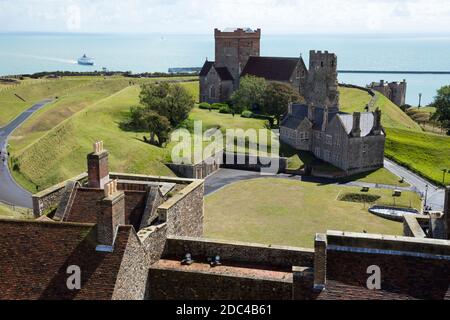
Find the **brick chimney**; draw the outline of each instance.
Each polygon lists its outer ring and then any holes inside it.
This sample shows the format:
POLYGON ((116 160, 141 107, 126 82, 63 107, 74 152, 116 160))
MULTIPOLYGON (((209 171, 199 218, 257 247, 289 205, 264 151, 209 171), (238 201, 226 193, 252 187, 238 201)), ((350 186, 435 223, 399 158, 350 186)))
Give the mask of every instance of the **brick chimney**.
POLYGON ((360 121, 361 117, 361 113, 360 112, 356 112, 354 113, 353 114, 353 124, 351 132, 351 135, 354 137, 361 137, 360 121))
POLYGON ((316 234, 315 238, 314 249, 314 290, 321 291, 325 289, 326 285, 326 268, 327 254, 326 256, 327 250, 327 238, 325 234, 316 234))
POLYGON ((372 132, 374 135, 380 135, 382 130, 381 121, 381 111, 378 107, 373 113, 374 119, 373 125, 372 132))
POLYGON ((103 189, 105 184, 109 181, 108 151, 103 149, 103 141, 100 141, 93 144, 94 152, 90 153, 87 157, 88 173, 88 188, 96 188, 103 189))
POLYGON ((447 239, 450 240, 450 186, 447 186, 445 190, 445 195, 444 208, 443 213, 444 211, 444 217, 446 226, 447 234, 447 239))
POLYGON ((100 209, 97 214, 97 240, 98 242, 97 251, 112 251, 118 226, 125 224, 125 196, 124 192, 117 189, 117 180, 112 180, 105 184, 104 189, 104 197, 100 202, 100 209))

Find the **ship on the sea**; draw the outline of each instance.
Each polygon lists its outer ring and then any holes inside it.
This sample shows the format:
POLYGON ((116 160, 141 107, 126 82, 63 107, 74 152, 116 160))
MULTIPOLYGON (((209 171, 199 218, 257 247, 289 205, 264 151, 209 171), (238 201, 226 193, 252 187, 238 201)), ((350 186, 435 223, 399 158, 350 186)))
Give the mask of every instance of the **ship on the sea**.
POLYGON ((85 53, 81 58, 78 59, 78 64, 83 65, 94 65, 94 59, 90 57, 87 57, 85 53))

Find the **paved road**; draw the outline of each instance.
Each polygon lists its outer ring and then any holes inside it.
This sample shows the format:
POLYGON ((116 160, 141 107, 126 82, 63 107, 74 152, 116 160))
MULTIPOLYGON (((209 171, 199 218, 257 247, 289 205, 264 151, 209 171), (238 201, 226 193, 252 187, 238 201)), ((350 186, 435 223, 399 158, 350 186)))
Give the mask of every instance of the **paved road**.
POLYGON ((8 139, 12 132, 17 128, 35 112, 54 100, 45 100, 36 104, 21 114, 7 125, 0 128, 0 148, 1 154, 0 161, 0 201, 14 205, 28 208, 32 208, 32 203, 31 194, 18 185, 16 183, 10 174, 6 159, 7 155, 6 147, 8 139), (1 160, 5 156, 5 162, 1 160))
POLYGON ((405 181, 417 189, 415 190, 418 191, 424 195, 427 193, 427 205, 431 206, 432 210, 443 210, 445 193, 443 188, 439 188, 424 179, 416 174, 401 166, 392 161, 385 159, 384 164, 385 168, 400 177, 404 177, 405 181), (427 188, 428 184, 428 192, 426 192, 427 188))
MULTIPOLYGON (((426 184, 428 187, 427 205, 431 206, 433 210, 442 210, 444 202, 444 190, 437 187, 429 183, 419 176, 391 161, 385 159, 385 167, 394 174, 405 179, 412 187, 399 187, 387 185, 361 182, 342 182, 331 179, 307 176, 299 176, 284 174, 278 174, 271 177, 326 184, 333 184, 345 186, 353 186, 375 188, 392 190, 396 189, 404 191, 415 191, 425 194, 426 184)), ((214 174, 206 178, 205 183, 205 195, 211 194, 219 190, 229 184, 239 181, 266 177, 259 174, 259 172, 230 169, 221 169, 214 174)))

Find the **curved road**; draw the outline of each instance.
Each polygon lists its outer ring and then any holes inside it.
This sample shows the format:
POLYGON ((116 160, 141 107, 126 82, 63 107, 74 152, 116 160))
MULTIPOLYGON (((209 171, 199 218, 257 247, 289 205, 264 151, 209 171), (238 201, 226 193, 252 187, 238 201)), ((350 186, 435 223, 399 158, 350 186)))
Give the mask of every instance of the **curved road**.
POLYGON ((0 160, 0 201, 10 204, 27 208, 32 208, 32 202, 31 193, 19 186, 14 180, 11 175, 8 167, 7 154, 6 148, 8 139, 12 132, 17 128, 35 112, 46 105, 54 101, 49 99, 39 102, 21 114, 6 126, 0 128, 0 149, 1 153, 0 160), (5 161, 1 160, 5 157, 5 161))

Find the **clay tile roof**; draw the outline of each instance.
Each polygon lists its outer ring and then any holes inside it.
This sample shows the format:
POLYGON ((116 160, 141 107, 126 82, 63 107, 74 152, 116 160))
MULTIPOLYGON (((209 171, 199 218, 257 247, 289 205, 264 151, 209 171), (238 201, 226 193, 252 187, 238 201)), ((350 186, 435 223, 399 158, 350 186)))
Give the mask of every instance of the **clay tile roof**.
POLYGON ((253 56, 249 58, 249 59, 240 76, 251 75, 264 78, 271 81, 289 81, 296 67, 300 60, 300 58, 291 58, 269 57, 259 57, 253 56))
POLYGON ((132 227, 128 226, 120 226, 117 234, 113 253, 96 252, 96 226, 91 224, 60 223, 41 221, 0 220, 0 284, 0 299, 111 299, 115 286, 117 276, 132 227), (78 265, 81 270, 81 290, 68 290, 66 283, 68 275, 67 268, 71 265, 78 265))
POLYGON ((214 66, 214 62, 212 61, 205 61, 205 62, 199 74, 199 76, 206 76, 210 70, 212 66, 213 67, 214 66))

